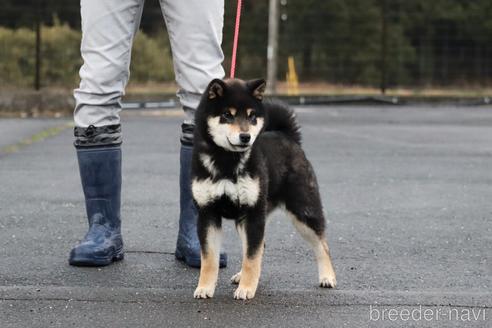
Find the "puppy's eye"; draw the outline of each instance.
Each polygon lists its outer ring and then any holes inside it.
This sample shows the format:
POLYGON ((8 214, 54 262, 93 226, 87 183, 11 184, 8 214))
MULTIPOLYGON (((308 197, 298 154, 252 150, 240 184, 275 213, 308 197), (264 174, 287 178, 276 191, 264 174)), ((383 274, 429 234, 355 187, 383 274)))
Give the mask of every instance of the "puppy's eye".
POLYGON ((227 111, 223 113, 222 116, 225 120, 230 121, 234 119, 234 116, 228 111, 227 111))
POLYGON ((248 116, 248 119, 251 121, 255 121, 256 119, 256 114, 255 112, 251 112, 248 116))

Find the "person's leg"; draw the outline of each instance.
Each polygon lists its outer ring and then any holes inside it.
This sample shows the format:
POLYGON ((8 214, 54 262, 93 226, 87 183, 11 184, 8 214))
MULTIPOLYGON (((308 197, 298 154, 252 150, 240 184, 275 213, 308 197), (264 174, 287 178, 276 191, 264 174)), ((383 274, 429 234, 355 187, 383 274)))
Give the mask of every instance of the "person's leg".
POLYGON ((121 185, 121 152, 120 145, 122 140, 119 113, 121 109, 120 100, 129 77, 129 67, 133 37, 138 28, 143 6, 143 0, 81 0, 82 35, 81 52, 84 63, 80 71, 81 82, 79 88, 74 91, 76 105, 74 113, 75 129, 75 144, 89 225, 89 229, 83 240, 71 250, 68 262, 73 265, 94 266, 108 265, 114 261, 123 259, 123 243, 121 235, 120 205, 121 185))
MULTIPOLYGON (((194 115, 202 94, 211 80, 215 78, 224 78, 222 63, 224 56, 221 48, 224 10, 224 0, 188 0, 184 1, 168 0, 160 0, 162 9, 166 22, 171 44, 176 80, 179 87, 178 95, 186 116, 182 126, 180 161, 180 217, 178 237, 176 251, 176 257, 192 267, 199 267, 201 263, 200 256, 200 246, 196 232, 197 212, 192 199, 190 178, 192 149, 193 143, 194 115)), ((220 266, 225 268, 227 260, 225 253, 220 255, 220 266)))

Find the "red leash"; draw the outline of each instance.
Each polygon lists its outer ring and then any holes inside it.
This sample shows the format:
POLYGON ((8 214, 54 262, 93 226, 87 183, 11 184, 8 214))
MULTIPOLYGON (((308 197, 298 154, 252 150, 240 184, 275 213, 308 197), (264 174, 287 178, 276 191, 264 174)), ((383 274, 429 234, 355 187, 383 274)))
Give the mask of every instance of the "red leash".
POLYGON ((238 0, 237 3, 236 19, 235 24, 235 30, 233 44, 232 55, 230 73, 230 78, 234 78, 235 76, 236 64, 236 58, 238 45, 239 33, 240 25, 240 21, 242 5, 242 0, 238 0))

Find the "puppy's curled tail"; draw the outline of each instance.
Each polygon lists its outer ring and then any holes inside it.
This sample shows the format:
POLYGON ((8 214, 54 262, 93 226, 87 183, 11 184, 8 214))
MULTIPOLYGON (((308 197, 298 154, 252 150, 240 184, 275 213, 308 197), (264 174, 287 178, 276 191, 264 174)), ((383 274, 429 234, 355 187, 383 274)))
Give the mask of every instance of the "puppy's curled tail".
POLYGON ((275 100, 270 100, 265 102, 264 106, 266 113, 267 119, 266 123, 265 131, 277 131, 283 133, 295 142, 300 145, 301 143, 301 137, 300 128, 295 115, 294 111, 288 107, 285 103, 275 100))

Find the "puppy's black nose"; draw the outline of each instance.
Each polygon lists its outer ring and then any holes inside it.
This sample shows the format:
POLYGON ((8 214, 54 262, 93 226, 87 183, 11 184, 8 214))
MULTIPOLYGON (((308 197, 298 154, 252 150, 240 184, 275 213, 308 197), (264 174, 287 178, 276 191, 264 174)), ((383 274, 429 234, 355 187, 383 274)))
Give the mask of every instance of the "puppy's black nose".
POLYGON ((250 141, 251 137, 249 133, 240 133, 239 138, 242 143, 248 143, 250 141))

